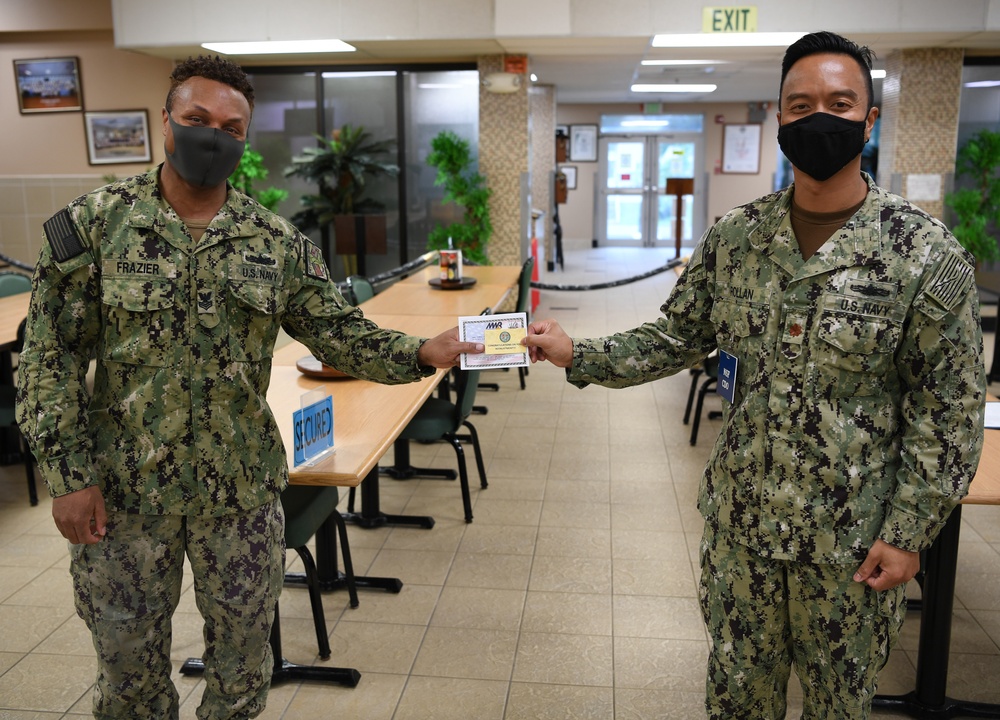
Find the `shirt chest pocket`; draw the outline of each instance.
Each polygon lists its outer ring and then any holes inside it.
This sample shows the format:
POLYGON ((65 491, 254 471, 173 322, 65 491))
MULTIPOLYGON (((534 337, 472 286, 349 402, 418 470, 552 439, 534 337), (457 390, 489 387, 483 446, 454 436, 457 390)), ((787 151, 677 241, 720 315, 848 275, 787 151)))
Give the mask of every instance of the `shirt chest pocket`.
POLYGON ((901 328, 891 320, 849 313, 826 310, 821 315, 817 328, 817 341, 814 345, 814 364, 817 395, 824 397, 845 397, 878 395, 886 391, 886 377, 893 365, 893 357, 900 338, 901 328))
POLYGON ((175 363, 179 352, 177 340, 174 334, 176 320, 174 316, 175 288, 170 279, 141 276, 105 276, 102 285, 102 298, 105 320, 104 343, 104 356, 108 361, 154 366, 167 366, 175 363))
POLYGON ((280 288, 270 284, 248 281, 229 280, 228 322, 230 350, 233 360, 240 362, 257 361, 271 357, 275 341, 280 328, 281 318, 286 306, 286 293, 280 288))

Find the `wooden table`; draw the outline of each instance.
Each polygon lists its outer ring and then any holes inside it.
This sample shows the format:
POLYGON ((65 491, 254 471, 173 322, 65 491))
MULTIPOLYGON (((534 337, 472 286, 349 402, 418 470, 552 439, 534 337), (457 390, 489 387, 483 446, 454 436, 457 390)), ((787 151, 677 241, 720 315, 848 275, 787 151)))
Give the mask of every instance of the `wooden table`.
POLYGON ((950 718, 959 717, 1000 718, 1000 705, 950 699, 946 694, 955 581, 961 520, 962 504, 1000 505, 1000 430, 986 430, 982 456, 968 495, 953 512, 935 541, 925 554, 923 572, 921 622, 918 650, 916 682, 914 690, 899 696, 875 696, 872 706, 901 712, 915 718, 950 718))
MULTIPOLYGON (((511 287, 516 284, 519 278, 521 266, 464 266, 463 271, 463 277, 476 277, 477 283, 496 284, 511 287)), ((412 284, 425 285, 432 279, 440 279, 440 269, 438 265, 431 265, 401 280, 396 284, 412 284)))
MULTIPOLYGON (((16 343, 18 327, 27 314, 31 293, 25 292, 0 298, 0 384, 10 385, 14 382, 13 363, 11 348, 16 343)), ((13 428, 1 428, 0 433, 0 464, 8 465, 23 461, 19 433, 13 428)))
POLYGON ((31 295, 30 291, 0 298, 0 349, 15 343, 18 326, 27 314, 31 295))
POLYGON ((366 315, 376 314, 442 315, 452 317, 457 323, 457 317, 465 315, 478 315, 487 307, 493 310, 499 308, 512 290, 510 285, 478 282, 470 287, 454 290, 446 290, 436 289, 427 284, 407 283, 397 283, 360 305, 366 315))

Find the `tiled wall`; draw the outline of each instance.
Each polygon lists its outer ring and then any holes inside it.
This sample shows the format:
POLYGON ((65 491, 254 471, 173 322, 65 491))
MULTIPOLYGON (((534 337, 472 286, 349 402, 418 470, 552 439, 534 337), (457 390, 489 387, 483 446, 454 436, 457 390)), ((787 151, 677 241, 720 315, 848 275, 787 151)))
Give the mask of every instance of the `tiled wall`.
MULTIPOLYGON (((490 201, 490 217, 493 227, 493 234, 488 247, 488 255, 494 265, 518 265, 522 262, 520 245, 521 233, 520 183, 522 174, 529 172, 528 107, 527 79, 523 78, 522 86, 515 93, 505 94, 489 93, 480 85, 479 154, 480 170, 493 192, 490 201)), ((486 56, 478 58, 480 77, 503 70, 503 56, 486 56)))
POLYGON ((544 258, 554 258, 554 244, 552 216, 552 201, 550 187, 550 175, 556 168, 555 146, 556 102, 554 86, 534 86, 529 92, 529 123, 532 207, 545 213, 535 228, 539 243, 539 263, 544 258))
POLYGON ((3 254, 32 265, 36 262, 40 248, 42 228, 42 223, 73 199, 104 184, 102 176, 82 176, 30 177, 0 177, 0 246, 3 254))
POLYGON ((933 216, 941 218, 944 210, 943 196, 955 166, 963 58, 962 49, 916 49, 894 52, 886 58, 886 77, 883 81, 881 111, 882 115, 878 183, 907 197, 907 174, 932 174, 941 176, 942 198, 938 200, 915 199, 915 203, 933 216), (899 176, 894 184, 893 175, 899 176))

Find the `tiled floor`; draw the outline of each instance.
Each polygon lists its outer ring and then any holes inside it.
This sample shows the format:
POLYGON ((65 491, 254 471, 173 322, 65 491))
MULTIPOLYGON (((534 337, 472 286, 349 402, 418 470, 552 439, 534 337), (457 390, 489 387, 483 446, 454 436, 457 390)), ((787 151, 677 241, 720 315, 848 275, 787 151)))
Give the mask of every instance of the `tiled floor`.
MULTIPOLYGON (((350 529, 357 573, 401 578, 405 585, 399 596, 362 590, 360 608, 350 610, 343 592, 324 597, 334 655, 328 662, 318 661, 305 591, 287 588, 281 600, 284 653, 292 661, 356 667, 363 675, 356 689, 310 684, 285 684, 273 688, 264 718, 467 719, 488 720, 701 718, 707 642, 696 602, 696 551, 701 522, 694 505, 698 479, 719 422, 704 422, 697 447, 691 447, 681 418, 690 380, 687 374, 629 390, 577 389, 565 383, 563 371, 542 365, 532 367, 523 392, 514 373, 495 373, 501 391, 480 393, 489 414, 472 418, 484 442, 490 487, 474 491, 475 522, 464 524, 457 484, 440 480, 382 481, 382 505, 387 511, 434 515, 438 524, 430 531, 412 528, 350 529)), ((89 635, 73 610, 66 545, 52 525, 47 498, 35 509, 28 506, 20 467, 0 468, 0 718, 15 720, 88 716, 94 661, 89 635)), ((951 658, 950 695, 1000 703, 1000 508, 967 507, 964 516, 951 658)), ((573 335, 598 335, 653 319, 675 278, 671 272, 611 290, 587 292, 542 292, 538 316, 556 316, 573 335)), ((659 250, 567 250, 565 271, 542 275, 545 281, 583 283, 625 277, 661 264, 670 254, 659 250)), ((919 615, 912 612, 881 683, 884 692, 904 692, 912 686, 919 615)), ((173 656, 177 664, 201 651, 200 622, 189 587, 175 617, 173 656)), ((184 718, 193 718, 203 684, 175 673, 184 718)), ((455 466, 450 446, 413 446, 414 463, 455 466)), ((789 717, 798 717, 794 698, 789 717)))

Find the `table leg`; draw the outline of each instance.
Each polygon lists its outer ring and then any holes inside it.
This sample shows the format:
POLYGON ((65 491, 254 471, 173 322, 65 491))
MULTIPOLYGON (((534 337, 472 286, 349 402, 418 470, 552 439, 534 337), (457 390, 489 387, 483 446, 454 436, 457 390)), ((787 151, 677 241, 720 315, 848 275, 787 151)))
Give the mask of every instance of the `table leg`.
MULTIPOLYGON (((320 527, 316 534, 316 559, 318 586, 323 591, 333 591, 347 588, 347 577, 338 567, 337 532, 336 522, 329 518, 320 527)), ((403 583, 396 578, 361 576, 354 576, 354 585, 359 588, 378 589, 393 593, 400 593, 403 583)), ((305 573, 285 573, 284 586, 307 587, 307 578, 305 573)))
POLYGON ((1000 718, 1000 705, 970 702, 948 698, 946 693, 956 568, 961 519, 961 504, 953 512, 935 542, 927 551, 915 689, 903 695, 891 696, 875 695, 873 707, 892 710, 920 719, 968 717, 979 718, 1000 718))
POLYGON ((362 502, 362 513, 343 513, 344 519, 365 528, 379 527, 387 524, 398 525, 415 525, 428 529, 432 528, 434 524, 434 518, 427 516, 388 515, 380 511, 379 482, 379 471, 377 467, 371 470, 360 486, 362 502))
POLYGON ((453 480, 457 478, 457 474, 454 470, 448 469, 418 468, 412 466, 410 462, 410 449, 409 440, 397 439, 394 443, 394 461, 392 466, 379 468, 380 473, 398 480, 408 479, 419 476, 438 477, 453 480))
MULTIPOLYGON (((283 682, 306 680, 328 682, 344 685, 352 688, 357 686, 361 676, 357 669, 332 667, 300 665, 288 662, 282 655, 279 612, 276 604, 275 614, 270 635, 270 643, 274 660, 271 683, 273 685, 283 682)), ((180 671, 182 675, 202 675, 205 669, 204 661, 200 658, 190 658, 182 664, 180 671)))

